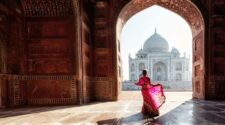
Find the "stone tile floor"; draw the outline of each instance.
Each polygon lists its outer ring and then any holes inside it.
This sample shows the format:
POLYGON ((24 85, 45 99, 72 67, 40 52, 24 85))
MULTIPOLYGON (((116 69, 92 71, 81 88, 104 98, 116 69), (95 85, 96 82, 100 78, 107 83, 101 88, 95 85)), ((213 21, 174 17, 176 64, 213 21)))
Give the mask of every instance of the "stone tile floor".
POLYGON ((191 99, 192 93, 190 92, 165 92, 166 98, 166 102, 160 109, 160 115, 154 119, 148 118, 142 115, 140 112, 142 104, 142 99, 140 91, 128 91, 126 92, 122 92, 120 101, 115 102, 91 103, 91 104, 79 106, 62 106, 46 107, 20 108, 14 109, 0 110, 0 125, 90 125, 94 124, 99 125, 160 125, 225 125, 225 101, 211 101, 193 100, 191 99))

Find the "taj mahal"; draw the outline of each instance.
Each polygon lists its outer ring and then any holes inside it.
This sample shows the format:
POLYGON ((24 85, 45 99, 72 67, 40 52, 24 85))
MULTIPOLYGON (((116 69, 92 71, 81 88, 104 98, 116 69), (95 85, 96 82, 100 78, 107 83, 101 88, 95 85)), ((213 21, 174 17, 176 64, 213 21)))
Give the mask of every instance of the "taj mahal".
POLYGON ((137 81, 142 74, 142 70, 147 70, 152 82, 159 82, 163 84, 166 88, 187 89, 191 89, 191 79, 190 62, 190 58, 186 56, 185 52, 182 57, 178 49, 174 47, 169 51, 169 45, 167 40, 158 33, 156 29, 155 28, 155 33, 148 38, 145 42, 142 48, 136 53, 136 58, 132 58, 129 54, 129 81, 123 82, 123 89, 134 89, 138 87, 132 85, 133 82, 137 81))

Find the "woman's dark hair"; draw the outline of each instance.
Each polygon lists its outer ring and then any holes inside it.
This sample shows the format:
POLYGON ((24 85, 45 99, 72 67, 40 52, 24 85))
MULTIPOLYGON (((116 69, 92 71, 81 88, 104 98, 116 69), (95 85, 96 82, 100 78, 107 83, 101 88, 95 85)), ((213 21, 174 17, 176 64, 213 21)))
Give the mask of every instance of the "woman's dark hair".
POLYGON ((143 75, 147 75, 147 71, 145 70, 143 70, 142 73, 143 75))

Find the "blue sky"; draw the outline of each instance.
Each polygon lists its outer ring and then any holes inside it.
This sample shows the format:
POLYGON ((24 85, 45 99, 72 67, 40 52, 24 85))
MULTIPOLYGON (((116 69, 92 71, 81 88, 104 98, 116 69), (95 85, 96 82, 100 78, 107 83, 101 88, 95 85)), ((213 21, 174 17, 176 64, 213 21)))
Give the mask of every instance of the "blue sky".
MULTIPOLYGON (((124 80, 128 80, 129 79, 128 58, 129 52, 133 58, 138 50, 142 48, 145 41, 147 39, 155 32, 155 28, 157 28, 157 33, 161 34, 164 38, 168 41, 170 49, 170 51, 172 47, 176 47, 180 52, 183 57, 183 52, 186 52, 186 56, 190 55, 190 60, 192 57, 192 35, 191 30, 187 22, 181 17, 175 13, 159 6, 155 5, 142 11, 136 14, 128 20, 122 30, 121 35, 121 56, 123 63, 123 76, 124 80)), ((190 65, 192 61, 191 59, 190 63, 190 65)))

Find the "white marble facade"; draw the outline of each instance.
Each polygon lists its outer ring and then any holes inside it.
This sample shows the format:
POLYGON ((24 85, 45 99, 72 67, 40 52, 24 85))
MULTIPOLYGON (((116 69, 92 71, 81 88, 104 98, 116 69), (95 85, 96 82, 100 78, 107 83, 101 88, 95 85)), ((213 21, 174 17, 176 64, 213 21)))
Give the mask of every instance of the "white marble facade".
POLYGON ((146 40, 143 46, 143 48, 138 51, 135 58, 130 57, 129 55, 129 75, 130 81, 137 81, 142 73, 143 68, 144 69, 148 71, 148 74, 153 82, 158 81, 191 81, 191 76, 189 64, 190 60, 191 59, 187 58, 185 54, 181 58, 179 50, 174 47, 173 47, 171 51, 169 51, 169 46, 167 40, 155 31, 155 33, 146 40))

